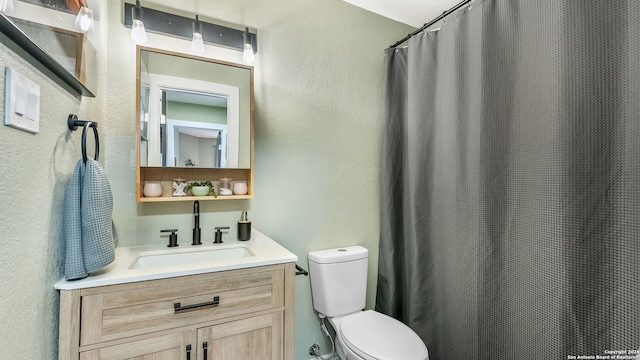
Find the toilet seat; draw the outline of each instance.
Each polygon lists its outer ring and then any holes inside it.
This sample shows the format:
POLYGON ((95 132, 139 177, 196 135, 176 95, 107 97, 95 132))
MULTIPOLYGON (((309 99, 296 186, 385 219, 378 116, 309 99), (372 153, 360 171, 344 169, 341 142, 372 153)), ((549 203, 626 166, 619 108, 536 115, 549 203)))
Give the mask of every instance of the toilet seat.
POLYGON ((364 359, 369 360, 423 360, 428 359, 428 352, 426 346, 417 334, 402 322, 383 314, 369 310, 344 317, 341 321, 339 334, 342 341, 349 349, 364 359))

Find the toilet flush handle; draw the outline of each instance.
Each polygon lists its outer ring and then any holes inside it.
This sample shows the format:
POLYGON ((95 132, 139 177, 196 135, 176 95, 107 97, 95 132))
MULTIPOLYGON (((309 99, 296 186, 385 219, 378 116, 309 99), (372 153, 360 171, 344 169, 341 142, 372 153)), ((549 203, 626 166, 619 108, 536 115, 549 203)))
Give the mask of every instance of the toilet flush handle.
POLYGON ((296 271, 295 275, 302 275, 307 276, 309 275, 308 271, 307 271, 297 264, 295 264, 296 271))

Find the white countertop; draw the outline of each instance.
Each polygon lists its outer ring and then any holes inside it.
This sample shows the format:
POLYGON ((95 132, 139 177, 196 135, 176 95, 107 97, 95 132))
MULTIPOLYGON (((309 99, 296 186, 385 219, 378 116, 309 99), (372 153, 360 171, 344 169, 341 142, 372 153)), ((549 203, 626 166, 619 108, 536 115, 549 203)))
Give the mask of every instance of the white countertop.
POLYGON ((178 247, 168 249, 166 245, 157 245, 116 248, 116 260, 106 267, 93 273, 85 279, 70 281, 62 279, 55 283, 54 287, 59 290, 70 290, 166 278, 245 268, 293 262, 297 261, 298 257, 267 236, 252 227, 251 240, 247 241, 229 240, 225 239, 223 244, 205 244, 198 246, 183 243, 178 247), (173 265, 143 269, 130 269, 131 265, 137 260, 138 254, 155 251, 172 252, 170 251, 181 252, 197 250, 204 250, 213 248, 236 247, 240 245, 245 246, 254 256, 236 259, 225 259, 207 263, 173 265))

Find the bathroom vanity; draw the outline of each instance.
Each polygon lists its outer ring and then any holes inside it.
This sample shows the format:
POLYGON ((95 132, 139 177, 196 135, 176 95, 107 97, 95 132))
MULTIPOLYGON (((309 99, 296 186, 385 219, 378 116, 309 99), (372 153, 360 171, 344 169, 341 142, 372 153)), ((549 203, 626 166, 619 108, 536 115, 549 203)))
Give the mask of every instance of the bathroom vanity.
POLYGON ((158 359, 202 360, 207 359, 274 359, 293 359, 294 333, 294 281, 296 256, 255 229, 252 239, 245 244, 229 241, 217 246, 186 247, 177 251, 153 247, 117 248, 116 262, 99 273, 78 281, 59 281, 55 287, 60 290, 60 326, 59 359, 143 359, 147 360, 158 359), (201 252, 215 252, 220 250, 228 254, 210 261, 197 260, 201 252), (159 256, 164 266, 157 266, 150 258, 159 256), (182 259, 171 262, 171 253, 182 259), (234 249, 243 249, 243 255, 234 249))

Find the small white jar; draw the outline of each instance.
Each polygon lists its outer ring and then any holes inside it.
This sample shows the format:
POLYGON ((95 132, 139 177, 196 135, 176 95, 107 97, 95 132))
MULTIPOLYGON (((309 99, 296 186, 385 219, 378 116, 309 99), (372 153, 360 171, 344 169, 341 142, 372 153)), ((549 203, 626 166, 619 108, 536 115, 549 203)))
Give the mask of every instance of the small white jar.
POLYGON ((160 182, 152 181, 146 181, 143 190, 143 195, 146 197, 158 197, 162 196, 162 192, 163 192, 160 182))
POLYGON ((248 189, 246 181, 237 181, 233 183, 233 194, 236 195, 245 195, 248 193, 248 189))

